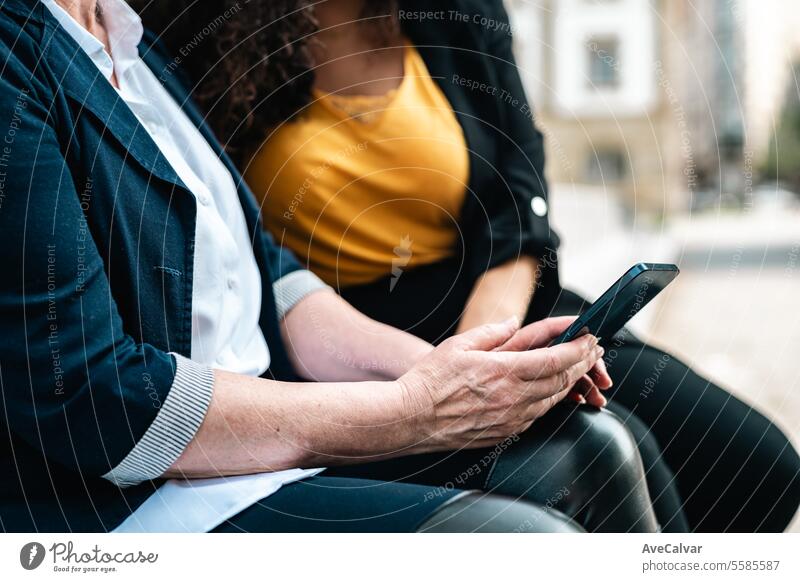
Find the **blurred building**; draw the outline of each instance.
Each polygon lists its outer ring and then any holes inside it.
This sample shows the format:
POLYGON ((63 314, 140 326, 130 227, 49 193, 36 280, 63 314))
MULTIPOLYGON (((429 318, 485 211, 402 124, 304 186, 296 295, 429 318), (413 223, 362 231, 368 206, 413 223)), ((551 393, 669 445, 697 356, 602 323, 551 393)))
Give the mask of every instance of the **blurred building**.
POLYGON ((795 0, 740 0, 741 6, 736 15, 738 24, 745 30, 745 49, 747 58, 746 125, 747 140, 758 153, 765 151, 773 134, 788 93, 797 95, 799 81, 794 76, 794 66, 797 62, 800 45, 800 3, 795 0), (788 87, 795 90, 786 92, 788 87))
MULTIPOLYGON (((800 47, 800 3, 795 0, 742 0, 742 9, 738 15, 740 24, 746 32, 747 77, 746 92, 746 148, 752 149, 757 167, 764 167, 762 177, 769 182, 783 178, 787 174, 800 174, 798 166, 800 134, 796 124, 786 124, 794 116, 787 108, 797 111, 800 92, 800 70, 798 54, 800 47), (762 163, 771 153, 767 164, 762 163), (787 140, 792 147, 787 149, 787 140)), ((784 185, 799 191, 797 178, 784 185)))
POLYGON ((748 97, 747 59, 748 11, 759 9, 749 0, 508 0, 515 28, 519 66, 537 113, 537 122, 548 138, 550 179, 559 183, 600 185, 619 194, 629 211, 658 216, 719 200, 720 193, 740 194, 746 187, 748 166, 752 166, 753 148, 746 149, 747 113, 755 105, 748 97))
POLYGON ((705 0, 690 2, 683 0, 670 3, 670 23, 673 42, 664 44, 670 56, 671 69, 670 75, 678 89, 690 133, 691 162, 694 169, 694 188, 690 189, 690 204, 695 207, 714 206, 722 197, 724 202, 743 198, 745 190, 752 190, 753 158, 745 149, 745 122, 747 98, 745 47, 746 31, 742 24, 744 6, 740 0, 705 0))

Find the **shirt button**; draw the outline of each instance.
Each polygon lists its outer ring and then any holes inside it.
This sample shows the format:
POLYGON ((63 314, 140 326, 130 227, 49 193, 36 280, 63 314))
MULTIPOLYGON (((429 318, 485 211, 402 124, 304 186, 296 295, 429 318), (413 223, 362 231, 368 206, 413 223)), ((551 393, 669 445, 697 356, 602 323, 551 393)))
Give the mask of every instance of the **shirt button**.
POLYGON ((227 285, 228 289, 232 290, 236 288, 236 280, 231 277, 227 279, 227 285))
POLYGON ((546 203, 545 199, 539 196, 537 196, 532 199, 531 203, 531 207, 533 212, 536 216, 543 217, 547 214, 548 208, 547 201, 546 203))
POLYGON ((201 193, 198 197, 199 202, 204 206, 208 206, 210 202, 210 198, 207 194, 203 193, 201 193))

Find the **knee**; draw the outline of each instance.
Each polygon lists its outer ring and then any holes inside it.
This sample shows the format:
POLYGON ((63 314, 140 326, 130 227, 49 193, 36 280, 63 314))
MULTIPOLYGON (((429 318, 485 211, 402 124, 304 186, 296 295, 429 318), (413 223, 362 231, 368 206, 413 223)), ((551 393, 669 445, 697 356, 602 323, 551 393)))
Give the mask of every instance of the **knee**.
POLYGON ((562 406, 555 409, 542 418, 540 428, 522 435, 520 441, 502 453, 497 460, 491 477, 487 484, 490 490, 515 495, 531 492, 548 497, 563 489, 593 492, 607 484, 622 491, 644 478, 644 468, 634 437, 619 417, 608 411, 582 407, 562 406))
POLYGON ((800 457, 797 452, 790 444, 785 465, 785 473, 788 480, 787 491, 787 502, 788 512, 796 514, 800 505, 800 457))
POLYGON ((787 513, 790 517, 790 523, 792 518, 796 517, 800 508, 800 457, 796 451, 789 444, 790 451, 789 455, 790 459, 788 463, 789 467, 793 468, 793 472, 787 471, 787 475, 791 475, 789 483, 787 487, 787 513))
POLYGON ((556 510, 513 498, 495 495, 488 495, 478 492, 467 492, 441 507, 425 520, 417 531, 429 533, 467 533, 471 532, 492 533, 581 533, 585 531, 575 522, 556 510))
POLYGON ((523 495, 564 512, 592 531, 654 531, 656 526, 645 478, 643 465, 633 436, 618 417, 609 412, 585 407, 563 406, 553 410, 544 417, 538 430, 531 432, 501 454, 495 464, 487 486, 493 491, 517 496, 523 495))
POLYGON ((737 451, 736 463, 720 463, 701 475, 705 481, 692 491, 693 496, 698 490, 703 495, 715 488, 722 492, 715 494, 719 497, 711 507, 700 507, 692 517, 696 531, 706 531, 775 533, 785 531, 795 516, 800 505, 800 458, 790 442, 780 429, 757 413, 752 413, 748 432, 737 436, 730 446, 737 451), (719 483, 725 484, 720 489, 719 483))
POLYGON ((572 453, 575 464, 583 471, 586 476, 596 480, 609 481, 637 481, 644 478, 644 468, 636 442, 631 432, 615 414, 606 410, 579 409, 574 412, 575 419, 571 428, 576 444, 572 453))
POLYGON ((771 446, 765 447, 765 451, 761 452, 766 464, 772 465, 762 472, 760 488, 753 497, 759 499, 765 505, 767 510, 758 527, 757 531, 777 532, 784 531, 796 515, 800 506, 800 457, 786 436, 773 425, 771 429, 772 434, 763 440, 771 440, 771 446))

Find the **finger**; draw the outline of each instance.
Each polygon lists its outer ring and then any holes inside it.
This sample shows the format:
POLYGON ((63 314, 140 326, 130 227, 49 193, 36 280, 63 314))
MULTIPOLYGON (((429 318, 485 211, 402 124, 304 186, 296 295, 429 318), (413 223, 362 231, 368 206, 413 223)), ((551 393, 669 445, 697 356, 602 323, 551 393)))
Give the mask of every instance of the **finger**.
POLYGON ((511 338, 504 344, 498 348, 498 351, 521 351, 533 349, 546 346, 552 339, 563 333, 576 318, 573 316, 564 316, 542 320, 526 326, 521 329, 511 338))
POLYGON ((580 395, 584 399, 587 404, 600 408, 605 407, 607 401, 600 391, 600 390, 587 374, 580 379, 578 381, 573 388, 571 393, 580 395))
POLYGON ((572 388, 572 392, 574 392, 584 396, 593 390, 597 390, 597 387, 593 381, 588 374, 586 374, 577 380, 575 384, 572 388))
POLYGON ((603 359, 601 357, 590 371, 589 375, 600 390, 607 390, 613 386, 613 381, 608 373, 606 365, 603 359))
POLYGON ((565 400, 568 400, 578 404, 585 404, 586 402, 585 398, 580 392, 574 391, 570 391, 565 400))
POLYGON ((556 346, 521 352, 503 352, 496 354, 518 377, 524 380, 534 380, 543 379, 562 374, 568 369, 578 363, 591 358, 591 365, 579 375, 583 376, 597 359, 594 355, 594 350, 597 345, 597 339, 593 336, 587 335, 567 343, 556 346))
POLYGON ((580 361, 564 371, 551 377, 539 382, 540 388, 544 394, 558 394, 563 391, 572 389, 585 376, 595 363, 596 359, 600 357, 601 348, 595 348, 592 355, 580 361))
POLYGON ((503 322, 499 323, 482 325, 452 338, 465 350, 472 350, 489 351, 501 345, 511 338, 519 328, 520 322, 518 317, 514 316, 503 322))
MULTIPOLYGON (((529 402, 528 406, 525 410, 524 417, 530 419, 531 422, 545 414, 555 406, 565 400, 572 400, 572 389, 568 388, 552 393, 546 397, 540 397, 529 402)), ((577 401, 582 404, 583 402, 577 401)))
POLYGON ((603 408, 609 403, 605 397, 600 391, 599 389, 595 387, 588 393, 584 395, 587 404, 593 406, 597 408, 603 408))

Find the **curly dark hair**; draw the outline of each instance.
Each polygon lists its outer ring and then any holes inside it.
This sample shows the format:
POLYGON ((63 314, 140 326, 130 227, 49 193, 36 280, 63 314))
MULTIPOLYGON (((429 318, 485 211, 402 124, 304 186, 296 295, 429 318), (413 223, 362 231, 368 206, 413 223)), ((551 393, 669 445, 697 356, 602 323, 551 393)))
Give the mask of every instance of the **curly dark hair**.
MULTIPOLYGON (((298 115, 311 100, 314 79, 311 46, 317 27, 313 7, 315 0, 249 0, 133 0, 129 3, 139 11, 146 26, 157 34, 174 57, 173 66, 187 75, 193 85, 193 96, 207 114, 207 120, 227 150, 241 164, 259 148, 271 128, 298 115)), ((373 28, 383 37, 396 28, 397 0, 365 0, 362 18, 381 23, 373 28), (390 15, 385 19, 371 19, 382 14, 390 15)))

